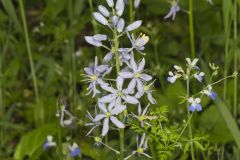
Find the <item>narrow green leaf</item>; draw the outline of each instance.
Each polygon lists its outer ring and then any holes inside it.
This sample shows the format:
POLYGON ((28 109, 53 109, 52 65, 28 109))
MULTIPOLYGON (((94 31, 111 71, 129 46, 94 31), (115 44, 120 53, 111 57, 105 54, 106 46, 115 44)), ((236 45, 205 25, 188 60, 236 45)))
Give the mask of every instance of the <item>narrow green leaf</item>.
POLYGON ((36 156, 35 153, 39 151, 39 149, 41 149, 45 140, 46 140, 47 135, 51 135, 55 134, 56 130, 56 124, 50 123, 52 124, 47 124, 42 127, 31 131, 22 137, 19 144, 18 145, 14 155, 14 159, 19 160, 25 159, 24 158, 25 156, 29 156, 29 158, 36 156))
POLYGON ((16 26, 18 30, 18 31, 22 32, 22 30, 23 32, 22 27, 17 17, 17 15, 14 8, 13 4, 11 0, 2 0, 2 3, 4 8, 8 14, 10 18, 11 19, 12 19, 16 26))
POLYGON ((236 122, 235 121, 227 107, 223 101, 219 98, 218 97, 215 101, 215 103, 220 113, 226 124, 226 125, 230 131, 238 147, 239 149, 240 147, 240 132, 236 122))

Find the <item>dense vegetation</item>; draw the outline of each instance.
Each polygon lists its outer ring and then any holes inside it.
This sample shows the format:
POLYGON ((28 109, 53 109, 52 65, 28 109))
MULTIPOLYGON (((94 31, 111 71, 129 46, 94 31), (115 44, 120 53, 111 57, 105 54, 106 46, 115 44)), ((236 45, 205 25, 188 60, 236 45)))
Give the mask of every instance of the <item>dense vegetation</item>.
POLYGON ((41 160, 60 159, 102 160, 107 159, 150 159, 159 160, 172 159, 179 160, 196 159, 231 160, 240 159, 240 124, 239 77, 238 73, 240 61, 239 30, 239 13, 240 0, 234 0, 141 0, 123 0, 115 0, 111 8, 111 0, 0 0, 0 7, 0 141, 0 159, 11 160, 37 159, 41 160), (105 96, 111 93, 115 94, 115 98, 105 96), (110 14, 103 8, 99 9, 99 5, 105 6, 110 14), (99 12, 105 16, 101 17, 95 12, 99 12), (117 16, 116 25, 113 16, 117 16), (91 131, 91 126, 96 127, 91 131))

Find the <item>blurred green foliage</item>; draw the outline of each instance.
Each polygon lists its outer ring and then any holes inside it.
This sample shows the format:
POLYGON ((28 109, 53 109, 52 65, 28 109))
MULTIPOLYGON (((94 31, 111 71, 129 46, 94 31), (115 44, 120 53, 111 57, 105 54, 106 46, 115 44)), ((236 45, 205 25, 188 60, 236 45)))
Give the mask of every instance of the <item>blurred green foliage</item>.
MULTIPOLYGON (((91 63, 95 54, 106 55, 105 51, 100 49, 97 51, 84 41, 84 36, 94 34, 94 29, 92 23, 92 18, 88 0, 25 0, 24 4, 32 52, 40 98, 40 104, 36 104, 32 79, 23 30, 22 20, 20 16, 20 10, 17 0, 1 0, 0 5, 0 107, 0 159, 6 160, 15 159, 56 159, 55 151, 42 151, 42 144, 48 134, 56 134, 56 102, 59 97, 64 97, 70 111, 78 118, 75 122, 75 126, 64 131, 65 136, 70 136, 79 143, 83 156, 89 159, 116 159, 113 153, 106 149, 96 147, 93 140, 84 136, 88 130, 82 124, 87 121, 85 117, 87 109, 93 111, 95 100, 85 96, 87 86, 82 81, 83 68, 91 63)), ((179 0, 181 10, 174 21, 164 20, 163 18, 169 10, 169 3, 164 0, 142 0, 140 7, 135 12, 135 18, 144 20, 142 31, 151 37, 146 49, 146 60, 148 71, 156 78, 154 96, 159 104, 152 106, 152 111, 158 110, 160 106, 167 105, 169 109, 168 117, 170 125, 168 129, 176 131, 174 122, 178 122, 180 126, 186 118, 186 107, 178 102, 182 101, 178 96, 184 96, 185 91, 185 84, 179 83, 170 86, 166 81, 166 77, 171 66, 185 63, 185 58, 190 56, 189 34, 188 27, 187 1, 179 0)), ((225 76, 224 67, 229 75, 234 72, 232 64, 234 59, 234 53, 238 53, 237 59, 240 60, 239 39, 237 43, 232 39, 232 21, 233 17, 232 8, 234 4, 229 0, 213 0, 214 5, 210 5, 206 0, 196 0, 194 4, 194 20, 196 47, 196 53, 206 74, 209 73, 208 62, 214 62, 221 67, 219 77, 225 76), (229 49, 226 57, 226 47, 229 49), (230 43, 227 47, 225 42, 230 43)), ((221 152, 226 159, 240 158, 239 150, 235 149, 234 136, 238 135, 239 129, 239 100, 238 104, 238 117, 234 120, 231 114, 233 107, 233 80, 228 80, 227 85, 227 92, 224 102, 220 101, 214 103, 204 99, 204 110, 193 117, 194 129, 204 136, 204 147, 199 142, 201 138, 194 143, 200 151, 205 149, 211 153, 209 159, 218 159, 221 152), (211 145, 205 143, 206 138, 211 145)), ((135 146, 132 132, 126 132, 127 150, 135 146)), ((118 148, 118 136, 114 131, 108 139, 111 146, 118 148)), ((188 155, 181 151, 177 151, 173 159, 188 159, 188 155)), ((223 83, 214 89, 217 90, 219 97, 223 99, 223 83)), ((152 138, 157 150, 163 150, 161 143, 156 141, 152 138)), ((104 0, 93 1, 94 11, 98 4, 106 3, 104 0)), ((109 34, 98 24, 96 30, 102 33, 109 34)), ((173 151, 175 146, 170 145, 168 149, 173 151)), ((129 19, 127 11, 123 17, 129 19)), ((165 131, 157 134, 164 136, 165 131)), ((184 150, 188 150, 189 146, 185 146, 184 150)), ((158 157, 162 152, 157 152, 158 157)), ((171 155, 171 151, 165 155, 171 155)))

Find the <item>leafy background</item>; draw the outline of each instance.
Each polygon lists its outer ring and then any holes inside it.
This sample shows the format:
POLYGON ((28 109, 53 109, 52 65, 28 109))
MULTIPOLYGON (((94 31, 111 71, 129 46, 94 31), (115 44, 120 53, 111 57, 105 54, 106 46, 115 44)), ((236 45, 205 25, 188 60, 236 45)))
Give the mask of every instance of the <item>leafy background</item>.
MULTIPOLYGON (((96 9, 98 4, 107 4, 104 0, 94 1, 91 9, 91 0, 30 0, 24 1, 24 5, 31 46, 33 62, 35 69, 39 97, 34 91, 33 78, 26 45, 22 18, 19 4, 19 0, 1 0, 0 5, 0 113, 0 143, 1 147, 0 156, 3 160, 14 159, 57 159, 54 151, 43 151, 42 146, 48 134, 55 135, 57 122, 56 113, 56 103, 59 96, 67 102, 70 111, 79 118, 71 129, 64 129, 64 135, 69 136, 79 143, 83 155, 91 159, 114 159, 114 155, 105 149, 98 149, 90 138, 84 137, 88 130, 83 125, 86 120, 86 110, 94 110, 95 100, 85 95, 87 85, 82 80, 83 68, 89 65, 97 54, 101 58, 107 51, 100 49, 96 49, 84 42, 84 36, 94 34, 94 32, 107 33, 105 29, 92 20, 91 12, 96 9)), ((179 83, 171 85, 166 82, 168 71, 175 64, 184 65, 186 57, 190 57, 190 49, 188 19, 188 1, 180 0, 181 10, 174 21, 162 19, 169 10, 170 4, 163 0, 143 0, 140 6, 135 12, 135 19, 143 19, 143 25, 138 33, 143 32, 151 37, 147 46, 146 53, 147 72, 151 73, 155 79, 154 96, 159 104, 153 106, 154 109, 166 104, 169 108, 169 116, 172 122, 181 122, 186 119, 185 106, 179 103, 185 91, 185 84, 179 83)), ((233 8, 236 3, 224 0, 213 0, 215 5, 211 5, 204 0, 196 0, 193 7, 196 48, 196 57, 200 59, 201 66, 208 78, 210 74, 208 63, 213 62, 220 66, 219 78, 234 73, 233 64, 234 58, 240 59, 239 40, 233 41, 233 8), (236 52, 238 57, 233 57, 236 52)), ((219 98, 215 103, 203 99, 204 110, 194 117, 194 130, 201 132, 209 136, 208 140, 212 143, 215 148, 212 158, 217 159, 220 153, 224 153, 223 157, 233 159, 240 157, 239 146, 240 148, 239 123, 239 108, 237 118, 232 116, 234 95, 233 90, 235 86, 233 79, 228 79, 226 84, 221 83, 216 88, 219 98), (228 89, 224 95, 224 87, 228 89)), ((109 143, 113 146, 119 147, 117 138, 114 133, 109 143)), ((130 146, 134 144, 131 132, 127 132, 126 136, 130 146)), ((127 6, 124 18, 129 19, 127 6)), ((181 159, 187 159, 186 155, 181 159)), ((236 23, 239 24, 239 17, 236 23)), ((239 100, 237 105, 239 107, 239 100)))

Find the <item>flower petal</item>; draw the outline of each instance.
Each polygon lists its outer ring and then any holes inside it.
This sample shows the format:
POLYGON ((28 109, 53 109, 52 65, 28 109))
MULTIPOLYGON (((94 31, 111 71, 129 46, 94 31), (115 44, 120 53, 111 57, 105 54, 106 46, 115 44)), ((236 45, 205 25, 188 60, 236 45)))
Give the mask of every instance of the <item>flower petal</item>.
POLYGON ((104 136, 108 133, 109 129, 109 118, 105 118, 103 122, 102 136, 104 136))
POLYGON ((119 33, 122 32, 124 27, 125 23, 124 19, 120 18, 117 25, 117 30, 119 33))
POLYGON ((130 61, 131 68, 135 74, 137 71, 137 65, 134 59, 134 57, 132 57, 130 61))
POLYGON ((94 12, 93 15, 96 20, 100 23, 104 25, 108 25, 108 21, 107 20, 103 15, 98 12, 94 12))
POLYGON ((114 4, 113 0, 106 0, 109 7, 113 7, 114 5, 114 4))
POLYGON ((137 20, 139 21, 136 21, 131 24, 127 26, 127 31, 132 31, 140 27, 142 23, 142 20, 137 20))
POLYGON ((97 34, 93 36, 94 39, 98 41, 103 41, 107 40, 107 35, 101 34, 97 34))
POLYGON ((112 115, 117 115, 124 111, 126 108, 126 106, 124 105, 116 105, 115 107, 111 112, 112 115))
POLYGON ((134 76, 135 75, 131 72, 123 71, 119 73, 120 76, 125 79, 129 78, 133 78, 134 76))
POLYGON ((92 45, 97 46, 97 47, 102 46, 102 42, 100 41, 95 40, 92 36, 85 36, 85 38, 86 42, 92 45))
POLYGON ((133 93, 134 89, 136 85, 136 80, 134 77, 130 82, 128 86, 127 91, 129 93, 133 93))
POLYGON ((109 17, 110 15, 110 14, 107 8, 101 5, 99 5, 98 8, 99 12, 106 17, 109 17))
POLYGON ((137 104, 140 102, 137 100, 138 99, 133 96, 126 95, 126 96, 123 97, 123 98, 125 101, 126 102, 130 104, 137 104))
POLYGON ((117 87, 118 91, 122 91, 122 88, 124 80, 121 76, 118 76, 117 79, 117 87))
POLYGON ((104 113, 108 112, 107 111, 106 105, 105 104, 100 102, 100 100, 99 98, 98 106, 100 110, 104 113))
POLYGON ((139 63, 137 71, 139 72, 143 72, 141 71, 143 70, 145 65, 145 61, 144 57, 140 63, 139 63))
POLYGON ((105 103, 110 103, 114 101, 115 99, 116 101, 117 95, 115 94, 111 94, 104 96, 98 100, 100 101, 98 102, 105 103))
POLYGON ((100 114, 98 115, 94 118, 93 122, 97 122, 104 118, 106 116, 104 114, 100 114))
POLYGON ((140 78, 144 80, 145 81, 150 81, 152 78, 150 75, 142 73, 141 75, 140 73, 140 78))
POLYGON ((111 116, 110 119, 114 125, 118 127, 119 128, 125 128, 125 125, 115 117, 113 116, 111 116))

